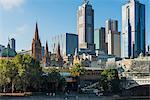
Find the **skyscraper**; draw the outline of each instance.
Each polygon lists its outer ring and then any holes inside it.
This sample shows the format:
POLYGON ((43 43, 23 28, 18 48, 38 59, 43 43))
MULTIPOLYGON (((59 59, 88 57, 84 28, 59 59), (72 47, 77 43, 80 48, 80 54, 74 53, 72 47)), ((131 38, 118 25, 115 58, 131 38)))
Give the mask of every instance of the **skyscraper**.
POLYGON ((36 26, 35 33, 34 37, 32 41, 32 57, 36 59, 37 61, 41 61, 42 59, 42 50, 40 38, 39 39, 38 26, 36 22, 36 26))
POLYGON ((105 41, 105 36, 106 38, 105 33, 105 29, 106 28, 103 27, 95 29, 94 34, 94 38, 95 48, 96 50, 105 52, 107 55, 107 45, 105 41))
POLYGON ((121 43, 120 36, 120 32, 118 32, 118 22, 119 21, 110 19, 106 21, 106 39, 108 50, 108 54, 115 55, 119 57, 121 56, 121 52, 120 41, 121 43))
POLYGON ((113 32, 118 32, 118 21, 116 20, 108 19, 110 20, 106 20, 106 24, 105 29, 106 27, 105 32, 106 36, 105 34, 106 37, 105 38, 106 43, 108 43, 108 35, 110 30, 113 32))
POLYGON ((145 5, 140 3, 139 1, 135 0, 130 0, 128 3, 122 6, 122 57, 127 58, 132 57, 136 57, 141 53, 145 54, 145 5))
POLYGON ((64 33, 66 34, 61 34, 52 38, 52 48, 54 53, 56 53, 57 49, 57 47, 58 43, 60 45, 60 49, 61 53, 63 56, 74 55, 74 54, 76 47, 78 51, 78 35, 76 34, 68 33, 64 33))
POLYGON ((15 43, 15 39, 13 38, 12 37, 9 41, 10 47, 12 49, 15 51, 15 47, 16 47, 15 43))
POLYGON ((108 34, 108 54, 114 55, 118 57, 121 57, 121 49, 120 44, 121 46, 120 32, 113 32, 110 30, 108 34))
POLYGON ((79 7, 77 13, 77 29, 79 41, 79 49, 86 49, 92 51, 94 51, 95 47, 94 42, 94 9, 93 9, 91 4, 88 4, 90 3, 86 0, 84 0, 82 5, 80 6, 79 7))

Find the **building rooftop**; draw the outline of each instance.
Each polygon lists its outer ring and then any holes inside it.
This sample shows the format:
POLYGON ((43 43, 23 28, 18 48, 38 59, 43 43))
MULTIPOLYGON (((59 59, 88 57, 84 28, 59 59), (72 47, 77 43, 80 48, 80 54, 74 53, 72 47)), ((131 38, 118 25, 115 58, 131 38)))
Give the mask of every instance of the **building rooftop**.
POLYGON ((17 53, 15 53, 17 52, 10 48, 6 48, 3 50, 2 51, 0 56, 3 57, 15 57, 17 53))

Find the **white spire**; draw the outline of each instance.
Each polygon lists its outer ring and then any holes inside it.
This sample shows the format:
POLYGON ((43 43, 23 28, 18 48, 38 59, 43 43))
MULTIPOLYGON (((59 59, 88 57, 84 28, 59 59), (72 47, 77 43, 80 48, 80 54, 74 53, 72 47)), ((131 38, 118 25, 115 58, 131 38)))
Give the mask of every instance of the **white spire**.
POLYGON ((77 56, 77 54, 78 56, 77 49, 76 47, 74 55, 77 56))

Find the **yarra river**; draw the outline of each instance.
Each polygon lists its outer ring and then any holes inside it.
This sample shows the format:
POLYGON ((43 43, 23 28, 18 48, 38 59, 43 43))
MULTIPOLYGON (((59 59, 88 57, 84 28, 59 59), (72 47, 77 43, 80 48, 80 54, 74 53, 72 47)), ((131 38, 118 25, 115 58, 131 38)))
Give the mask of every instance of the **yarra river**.
POLYGON ((57 96, 53 97, 49 96, 34 96, 20 97, 0 97, 0 100, 150 100, 150 99, 147 95, 147 97, 117 97, 103 96, 100 97, 96 96, 91 96, 85 95, 87 96, 67 96, 69 97, 63 96, 57 96))

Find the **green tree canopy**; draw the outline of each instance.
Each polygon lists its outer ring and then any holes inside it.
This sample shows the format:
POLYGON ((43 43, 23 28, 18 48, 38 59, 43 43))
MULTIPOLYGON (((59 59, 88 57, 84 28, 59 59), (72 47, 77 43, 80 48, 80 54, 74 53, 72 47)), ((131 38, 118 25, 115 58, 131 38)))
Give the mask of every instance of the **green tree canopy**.
MULTIPOLYGON (((4 93, 5 91, 6 93, 5 88, 7 86, 9 88, 10 85, 8 84, 11 84, 12 92, 15 90, 16 91, 26 91, 30 89, 31 86, 33 90, 37 90, 39 88, 40 84, 40 80, 42 72, 41 73, 41 68, 39 62, 38 62, 34 59, 28 55, 17 55, 12 59, 1 59, 0 62, 0 85, 2 88, 4 93)), ((8 90, 10 89, 6 89, 8 90)), ((9 92, 11 91, 7 91, 9 92)))
POLYGON ((71 75, 75 77, 82 75, 85 73, 85 69, 83 67, 82 68, 80 64, 76 64, 72 66, 70 70, 71 75))
POLYGON ((119 91, 119 87, 120 89, 119 84, 120 84, 119 81, 118 73, 116 69, 110 69, 112 68, 108 69, 105 69, 101 74, 100 83, 101 87, 105 90, 103 91, 110 91, 115 93, 119 91))

